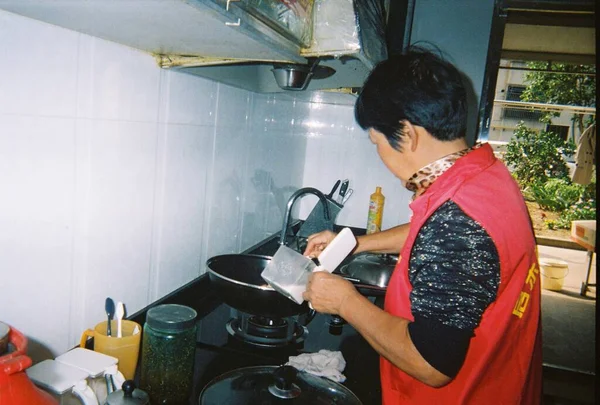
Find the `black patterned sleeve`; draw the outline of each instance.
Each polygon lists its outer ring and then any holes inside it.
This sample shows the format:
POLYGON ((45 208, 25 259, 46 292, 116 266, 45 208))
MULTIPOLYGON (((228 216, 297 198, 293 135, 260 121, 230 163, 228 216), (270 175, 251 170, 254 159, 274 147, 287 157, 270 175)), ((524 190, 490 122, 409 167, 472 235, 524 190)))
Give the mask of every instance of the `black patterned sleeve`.
POLYGON ((408 326, 411 338, 417 349, 426 361, 439 371, 450 377, 454 377, 462 366, 474 329, 479 325, 483 312, 495 300, 500 278, 500 264, 497 250, 491 238, 482 226, 464 213, 458 205, 451 201, 447 201, 434 212, 419 231, 412 250, 409 265, 409 279, 412 285, 412 291, 410 295, 412 314, 416 320, 408 326))

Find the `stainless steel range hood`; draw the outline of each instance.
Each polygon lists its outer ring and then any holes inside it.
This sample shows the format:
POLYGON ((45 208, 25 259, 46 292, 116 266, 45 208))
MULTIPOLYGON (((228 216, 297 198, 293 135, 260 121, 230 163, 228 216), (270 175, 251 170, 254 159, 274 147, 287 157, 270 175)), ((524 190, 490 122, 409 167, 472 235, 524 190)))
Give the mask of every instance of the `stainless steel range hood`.
POLYGON ((204 77, 256 92, 282 92, 273 75, 273 65, 277 63, 306 65, 309 61, 319 59, 319 65, 333 69, 335 73, 325 79, 312 78, 305 90, 349 88, 361 86, 369 72, 376 63, 386 58, 383 0, 315 0, 313 10, 313 39, 304 43, 269 25, 248 11, 252 6, 254 0, 132 0, 124 1, 102 0, 0 0, 0 9, 136 48, 152 54, 161 67, 204 77))
MULTIPOLYGON (((268 93, 288 91, 279 87, 272 71, 275 65, 270 62, 256 62, 211 66, 181 66, 173 68, 183 72, 204 77, 236 87, 260 93, 268 93)), ((311 80, 305 89, 306 91, 361 87, 372 68, 371 64, 367 65, 361 60, 353 57, 342 57, 338 58, 328 57, 322 57, 319 65, 330 67, 336 72, 328 78, 311 80)))
MULTIPOLYGON (((346 89, 341 93, 350 94, 348 90, 360 87, 375 64, 387 58, 387 53, 384 28, 384 12, 382 2, 378 0, 315 0, 315 7, 313 39, 310 48, 300 48, 299 54, 305 63, 295 62, 297 66, 307 68, 314 59, 318 60, 320 67, 334 74, 315 75, 305 88, 300 89, 305 91, 346 89)), ((262 61, 232 60, 222 61, 193 57, 180 57, 175 59, 168 55, 157 55, 157 61, 162 67, 179 70, 183 72, 204 77, 255 92, 266 93, 289 91, 291 89, 279 86, 274 78, 273 67, 281 63, 266 60, 262 61)))

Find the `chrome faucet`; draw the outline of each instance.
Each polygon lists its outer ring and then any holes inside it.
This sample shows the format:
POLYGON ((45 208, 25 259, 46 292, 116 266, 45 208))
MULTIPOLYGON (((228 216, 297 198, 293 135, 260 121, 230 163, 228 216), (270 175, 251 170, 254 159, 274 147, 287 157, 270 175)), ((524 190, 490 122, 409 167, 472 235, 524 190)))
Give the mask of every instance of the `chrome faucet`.
POLYGON ((291 214, 292 208, 296 200, 301 196, 305 194, 313 194, 317 196, 322 204, 325 220, 330 221, 330 216, 329 207, 326 198, 322 192, 317 189, 309 187, 299 189, 292 194, 287 202, 286 211, 284 215, 282 229, 279 242, 280 245, 285 245, 285 241, 290 221, 291 214))

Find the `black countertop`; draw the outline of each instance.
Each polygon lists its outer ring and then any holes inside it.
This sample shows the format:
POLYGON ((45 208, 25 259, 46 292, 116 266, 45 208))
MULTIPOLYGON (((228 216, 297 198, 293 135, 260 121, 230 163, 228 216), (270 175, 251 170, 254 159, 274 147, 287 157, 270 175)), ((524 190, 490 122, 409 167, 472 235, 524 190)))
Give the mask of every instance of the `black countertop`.
MULTIPOLYGON (((365 405, 376 405, 381 403, 381 396, 379 374, 379 356, 359 334, 349 325, 345 324, 340 335, 329 334, 329 325, 332 316, 318 313, 307 326, 308 334, 300 348, 292 350, 286 349, 257 349, 230 337, 225 327, 232 314, 232 308, 222 302, 212 289, 208 274, 204 274, 175 291, 127 318, 144 325, 147 311, 154 306, 164 304, 177 304, 189 306, 198 312, 198 332, 196 346, 196 356, 194 372, 194 385, 189 404, 198 404, 198 399, 204 386, 214 378, 230 370, 246 366, 263 365, 280 365, 286 362, 290 354, 308 353, 317 352, 322 349, 342 352, 347 364, 343 373, 348 378, 343 384, 357 395, 365 405)), ((273 236, 248 249, 244 253, 256 254, 272 256, 277 248, 278 234, 273 236)), ((376 305, 382 305, 383 296, 370 298, 376 305)), ((364 229, 352 229, 356 235, 364 234, 364 229)))

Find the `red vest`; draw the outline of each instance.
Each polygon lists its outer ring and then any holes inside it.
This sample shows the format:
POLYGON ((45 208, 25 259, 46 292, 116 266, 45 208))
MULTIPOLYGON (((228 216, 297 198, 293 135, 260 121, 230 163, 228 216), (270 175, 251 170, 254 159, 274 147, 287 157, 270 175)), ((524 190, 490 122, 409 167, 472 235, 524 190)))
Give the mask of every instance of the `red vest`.
POLYGON ((484 312, 480 324, 474 331, 463 367, 450 383, 440 388, 433 388, 415 379, 381 358, 381 374, 384 405, 411 404, 421 405, 470 404, 489 404, 534 405, 540 403, 542 391, 541 323, 540 306, 541 293, 535 240, 528 212, 519 188, 504 165, 494 157, 491 147, 486 144, 461 158, 431 185, 429 189, 410 204, 412 215, 409 234, 401 253, 401 257, 388 286, 385 302, 385 311, 413 322, 409 297, 412 287, 407 276, 410 253, 417 234, 429 216, 444 202, 452 200, 468 215, 482 225, 494 242, 500 258, 500 282, 496 299, 484 312))

